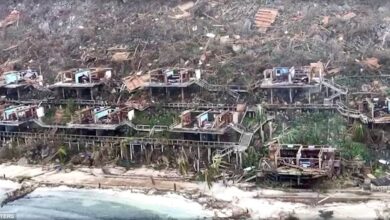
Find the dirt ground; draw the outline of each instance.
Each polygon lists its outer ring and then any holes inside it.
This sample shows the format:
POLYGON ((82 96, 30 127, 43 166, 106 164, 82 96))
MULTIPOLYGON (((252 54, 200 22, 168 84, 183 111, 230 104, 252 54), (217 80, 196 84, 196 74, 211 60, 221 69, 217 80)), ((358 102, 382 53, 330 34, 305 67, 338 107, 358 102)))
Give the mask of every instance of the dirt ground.
POLYGON ((5 0, 0 2, 0 19, 4 19, 14 8, 21 13, 18 23, 1 29, 0 53, 0 64, 15 61, 15 70, 28 67, 41 68, 46 82, 52 82, 58 71, 73 67, 107 65, 113 67, 118 73, 117 77, 127 75, 132 72, 170 66, 178 66, 201 67, 206 70, 210 82, 225 83, 233 81, 247 83, 259 78, 263 69, 275 66, 306 65, 310 62, 321 61, 328 64, 328 68, 339 67, 342 74, 360 74, 362 68, 370 72, 379 73, 388 70, 390 61, 390 2, 383 0, 312 1, 296 0, 215 0, 211 1, 199 0, 188 11, 190 16, 178 19, 172 18, 179 14, 177 6, 186 1, 172 0, 167 1, 141 0, 127 1, 79 0, 66 0, 51 2, 40 0, 23 0, 19 1, 5 0), (256 12, 261 7, 278 9, 279 15, 266 33, 261 33, 255 28, 254 19, 256 12), (126 46, 131 55, 128 62, 113 62, 107 49, 119 45, 126 46), (381 65, 380 69, 370 69, 358 62, 369 57, 377 57, 381 65))

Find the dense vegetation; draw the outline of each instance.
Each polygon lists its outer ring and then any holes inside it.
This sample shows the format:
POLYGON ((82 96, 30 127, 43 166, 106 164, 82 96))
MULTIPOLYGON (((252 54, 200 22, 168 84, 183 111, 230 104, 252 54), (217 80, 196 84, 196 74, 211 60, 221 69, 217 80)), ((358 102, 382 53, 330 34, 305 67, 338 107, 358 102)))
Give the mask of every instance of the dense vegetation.
POLYGON ((178 112, 172 110, 162 109, 158 109, 151 111, 147 111, 137 112, 135 118, 133 119, 133 123, 135 124, 150 125, 164 125, 168 126, 173 124, 174 123, 176 118, 177 118, 178 112))
POLYGON ((291 124, 291 129, 281 134, 279 141, 282 143, 295 143, 311 145, 327 145, 334 146, 340 149, 343 157, 347 159, 361 158, 362 159, 369 160, 369 153, 365 139, 366 135, 368 135, 367 131, 364 126, 359 123, 354 123, 352 126, 348 127, 346 120, 337 114, 325 113, 312 113, 310 114, 304 114, 297 117, 291 124))

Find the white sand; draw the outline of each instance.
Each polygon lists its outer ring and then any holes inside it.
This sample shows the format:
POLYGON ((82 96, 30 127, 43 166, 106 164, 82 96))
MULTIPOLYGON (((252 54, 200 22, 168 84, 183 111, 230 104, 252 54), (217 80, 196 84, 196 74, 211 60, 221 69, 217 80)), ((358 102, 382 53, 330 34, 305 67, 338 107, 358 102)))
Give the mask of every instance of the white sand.
POLYGON ((0 176, 4 176, 2 175, 5 174, 7 178, 14 178, 20 176, 30 176, 28 177, 39 175, 44 173, 47 171, 43 171, 41 167, 28 167, 15 165, 5 164, 0 164, 0 176))
MULTIPOLYGON (((382 216, 390 216, 387 212, 388 207, 390 207, 390 202, 388 199, 383 201, 375 201, 361 202, 352 204, 346 203, 332 203, 323 205, 311 206, 305 204, 299 203, 284 202, 273 199, 261 199, 261 195, 280 195, 287 194, 281 191, 267 190, 245 191, 233 186, 226 187, 219 183, 213 185, 211 189, 208 189, 204 184, 200 184, 200 188, 207 194, 221 200, 228 201, 244 209, 248 209, 252 217, 256 219, 264 219, 285 217, 292 213, 300 219, 322 219, 319 215, 319 211, 322 210, 333 211, 333 219, 374 219, 378 217, 378 214, 382 216), (260 198, 252 198, 255 196, 260 196, 260 198)), ((311 193, 302 193, 307 195, 311 193)))
POLYGON ((167 177, 180 178, 181 176, 178 172, 177 170, 168 170, 170 171, 162 170, 154 170, 149 168, 143 167, 140 168, 129 170, 123 174, 126 175, 141 175, 145 176, 162 177, 167 177))

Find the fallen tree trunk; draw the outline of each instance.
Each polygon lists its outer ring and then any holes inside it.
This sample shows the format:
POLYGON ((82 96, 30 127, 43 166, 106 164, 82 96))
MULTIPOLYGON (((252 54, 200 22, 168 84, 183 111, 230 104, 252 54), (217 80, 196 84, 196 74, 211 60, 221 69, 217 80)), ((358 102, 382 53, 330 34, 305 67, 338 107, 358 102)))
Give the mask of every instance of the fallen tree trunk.
POLYGON ((11 202, 15 201, 24 197, 33 192, 38 186, 36 185, 33 185, 29 186, 22 186, 22 187, 15 190, 11 192, 6 194, 6 199, 4 199, 1 203, 1 207, 2 207, 7 204, 11 202))

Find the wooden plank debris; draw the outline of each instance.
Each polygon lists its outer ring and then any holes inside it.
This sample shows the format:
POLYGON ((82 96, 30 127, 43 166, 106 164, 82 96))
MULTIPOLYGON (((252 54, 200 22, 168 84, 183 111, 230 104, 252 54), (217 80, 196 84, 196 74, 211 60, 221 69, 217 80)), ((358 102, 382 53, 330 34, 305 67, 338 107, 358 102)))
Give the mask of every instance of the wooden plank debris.
POLYGON ((131 59, 130 56, 131 53, 127 50, 129 50, 128 46, 124 45, 118 45, 111 47, 106 50, 111 54, 111 60, 114 62, 121 62, 128 61, 131 59))
POLYGON ((278 14, 278 10, 277 9, 265 8, 260 8, 257 12, 255 16, 255 24, 259 31, 264 33, 265 32, 269 29, 268 28, 272 26, 272 25, 275 21, 278 14))
POLYGON ((371 69, 376 70, 374 69, 378 69, 382 66, 379 63, 379 59, 374 57, 370 57, 372 58, 366 58, 366 59, 361 61, 360 63, 366 66, 371 69))
POLYGON ((117 52, 113 54, 112 57, 112 61, 117 62, 122 62, 130 60, 129 55, 130 57, 130 53, 128 52, 117 52))
POLYGON ((181 19, 189 17, 192 14, 188 12, 188 10, 194 7, 195 3, 191 1, 189 1, 179 5, 173 9, 173 15, 168 16, 173 19, 181 19))
POLYGON ((0 28, 5 28, 9 26, 13 25, 13 24, 18 22, 20 17, 20 12, 16 10, 13 10, 4 20, 0 21, 0 28))
POLYGON ((148 74, 141 75, 135 74, 130 76, 129 76, 122 79, 123 82, 129 92, 131 92, 141 87, 147 82, 149 81, 150 77, 150 75, 148 74))

